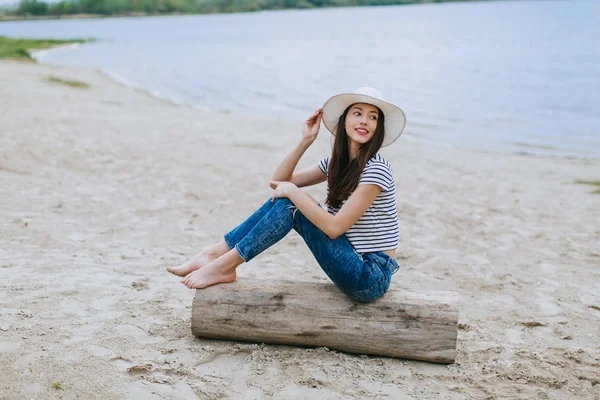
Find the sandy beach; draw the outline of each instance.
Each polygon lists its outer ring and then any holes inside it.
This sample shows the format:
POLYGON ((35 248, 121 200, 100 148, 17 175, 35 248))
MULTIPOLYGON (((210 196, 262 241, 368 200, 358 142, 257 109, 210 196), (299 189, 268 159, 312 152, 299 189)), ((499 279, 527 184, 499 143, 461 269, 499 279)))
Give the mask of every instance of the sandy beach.
MULTIPOLYGON (((119 84, 97 71, 2 61, 0 71, 0 399, 540 399, 600 399, 600 195, 575 180, 600 180, 600 161, 556 159, 481 153, 411 142, 409 134, 381 152, 392 164, 396 180, 401 234, 397 257, 401 268, 391 284, 395 289, 458 291, 460 302, 457 362, 451 365, 347 354, 325 348, 312 349, 200 339, 190 333, 190 312, 194 294, 164 268, 180 264, 235 226, 271 195, 268 182, 275 167, 300 136, 301 121, 271 120, 207 112, 176 106, 119 84), (89 83, 87 90, 47 81, 50 76, 89 83)), ((294 233, 237 271, 239 277, 324 282, 328 281, 300 237, 294 233)), ((330 152, 330 134, 322 126, 320 135, 299 166, 310 166, 330 152)), ((325 198, 325 185, 308 190, 317 200, 325 198)))

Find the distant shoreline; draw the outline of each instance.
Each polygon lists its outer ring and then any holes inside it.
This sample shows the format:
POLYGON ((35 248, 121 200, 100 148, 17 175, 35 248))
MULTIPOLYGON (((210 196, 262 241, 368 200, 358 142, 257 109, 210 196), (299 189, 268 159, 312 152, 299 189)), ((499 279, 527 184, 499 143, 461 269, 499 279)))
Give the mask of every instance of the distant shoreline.
POLYGON ((132 12, 109 14, 97 14, 87 13, 35 16, 31 15, 23 16, 0 14, 0 22, 8 21, 49 20, 72 19, 88 19, 111 18, 146 17, 174 16, 193 15, 213 15, 222 14, 245 13, 274 11, 295 10, 305 10, 331 8, 377 7, 415 5, 451 3, 470 2, 488 2, 494 0, 436 0, 438 1, 424 2, 418 1, 392 4, 347 5, 339 6, 332 5, 317 7, 300 7, 278 8, 268 8, 257 10, 250 10, 203 12, 166 12, 162 13, 156 12, 149 13, 145 12, 132 12))
POLYGON ((142 17, 161 16, 170 16, 193 15, 200 15, 198 14, 172 13, 150 14, 152 13, 128 13, 126 14, 113 14, 109 15, 97 14, 76 14, 68 15, 46 16, 14 16, 0 15, 0 22, 16 21, 43 20, 55 20, 78 19, 89 19, 112 18, 142 17))

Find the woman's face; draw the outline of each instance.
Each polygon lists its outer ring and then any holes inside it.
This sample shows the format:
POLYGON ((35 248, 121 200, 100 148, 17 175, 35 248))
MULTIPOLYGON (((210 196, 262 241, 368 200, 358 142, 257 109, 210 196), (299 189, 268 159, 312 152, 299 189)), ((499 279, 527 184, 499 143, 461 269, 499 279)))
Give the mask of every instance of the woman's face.
POLYGON ((345 123, 345 127, 349 140, 361 145, 367 143, 372 139, 377 127, 379 115, 378 108, 372 105, 364 103, 356 103, 351 106, 346 116, 345 123))

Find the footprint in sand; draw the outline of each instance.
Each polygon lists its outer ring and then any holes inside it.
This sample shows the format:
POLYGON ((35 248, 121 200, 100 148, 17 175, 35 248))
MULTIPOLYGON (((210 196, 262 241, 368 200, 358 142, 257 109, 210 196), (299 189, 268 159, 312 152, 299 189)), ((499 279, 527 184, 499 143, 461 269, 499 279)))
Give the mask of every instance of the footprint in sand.
POLYGON ((104 359, 114 357, 114 352, 109 349, 105 347, 94 345, 89 345, 85 347, 87 348, 86 349, 89 353, 95 357, 104 359))
POLYGON ((91 324, 86 324, 73 329, 72 328, 71 335, 68 339, 61 341, 61 344, 67 345, 70 344, 85 341, 91 338, 102 328, 102 324, 98 323, 93 323, 91 324))
POLYGON ((193 370, 194 373, 199 376, 203 376, 207 374, 213 374, 226 372, 228 376, 241 372, 244 368, 247 359, 251 352, 247 351, 241 351, 233 355, 226 353, 217 353, 206 356, 197 362, 193 370))
POLYGON ((148 333, 144 330, 136 326, 130 325, 120 325, 116 327, 117 332, 121 335, 131 337, 139 343, 144 344, 163 342, 164 338, 159 336, 153 337, 149 337, 148 333))

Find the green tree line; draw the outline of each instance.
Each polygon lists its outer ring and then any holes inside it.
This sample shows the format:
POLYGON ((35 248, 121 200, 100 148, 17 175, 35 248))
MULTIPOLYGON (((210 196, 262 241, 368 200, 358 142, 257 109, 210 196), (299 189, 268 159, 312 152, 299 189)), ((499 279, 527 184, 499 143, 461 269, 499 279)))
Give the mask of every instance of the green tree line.
POLYGON ((444 2, 453 0, 81 0, 61 1, 57 3, 48 3, 37 0, 22 0, 17 8, 8 14, 20 16, 55 16, 81 14, 119 15, 141 13, 145 14, 198 13, 210 13, 245 12, 280 9, 351 6, 388 5, 444 2))

